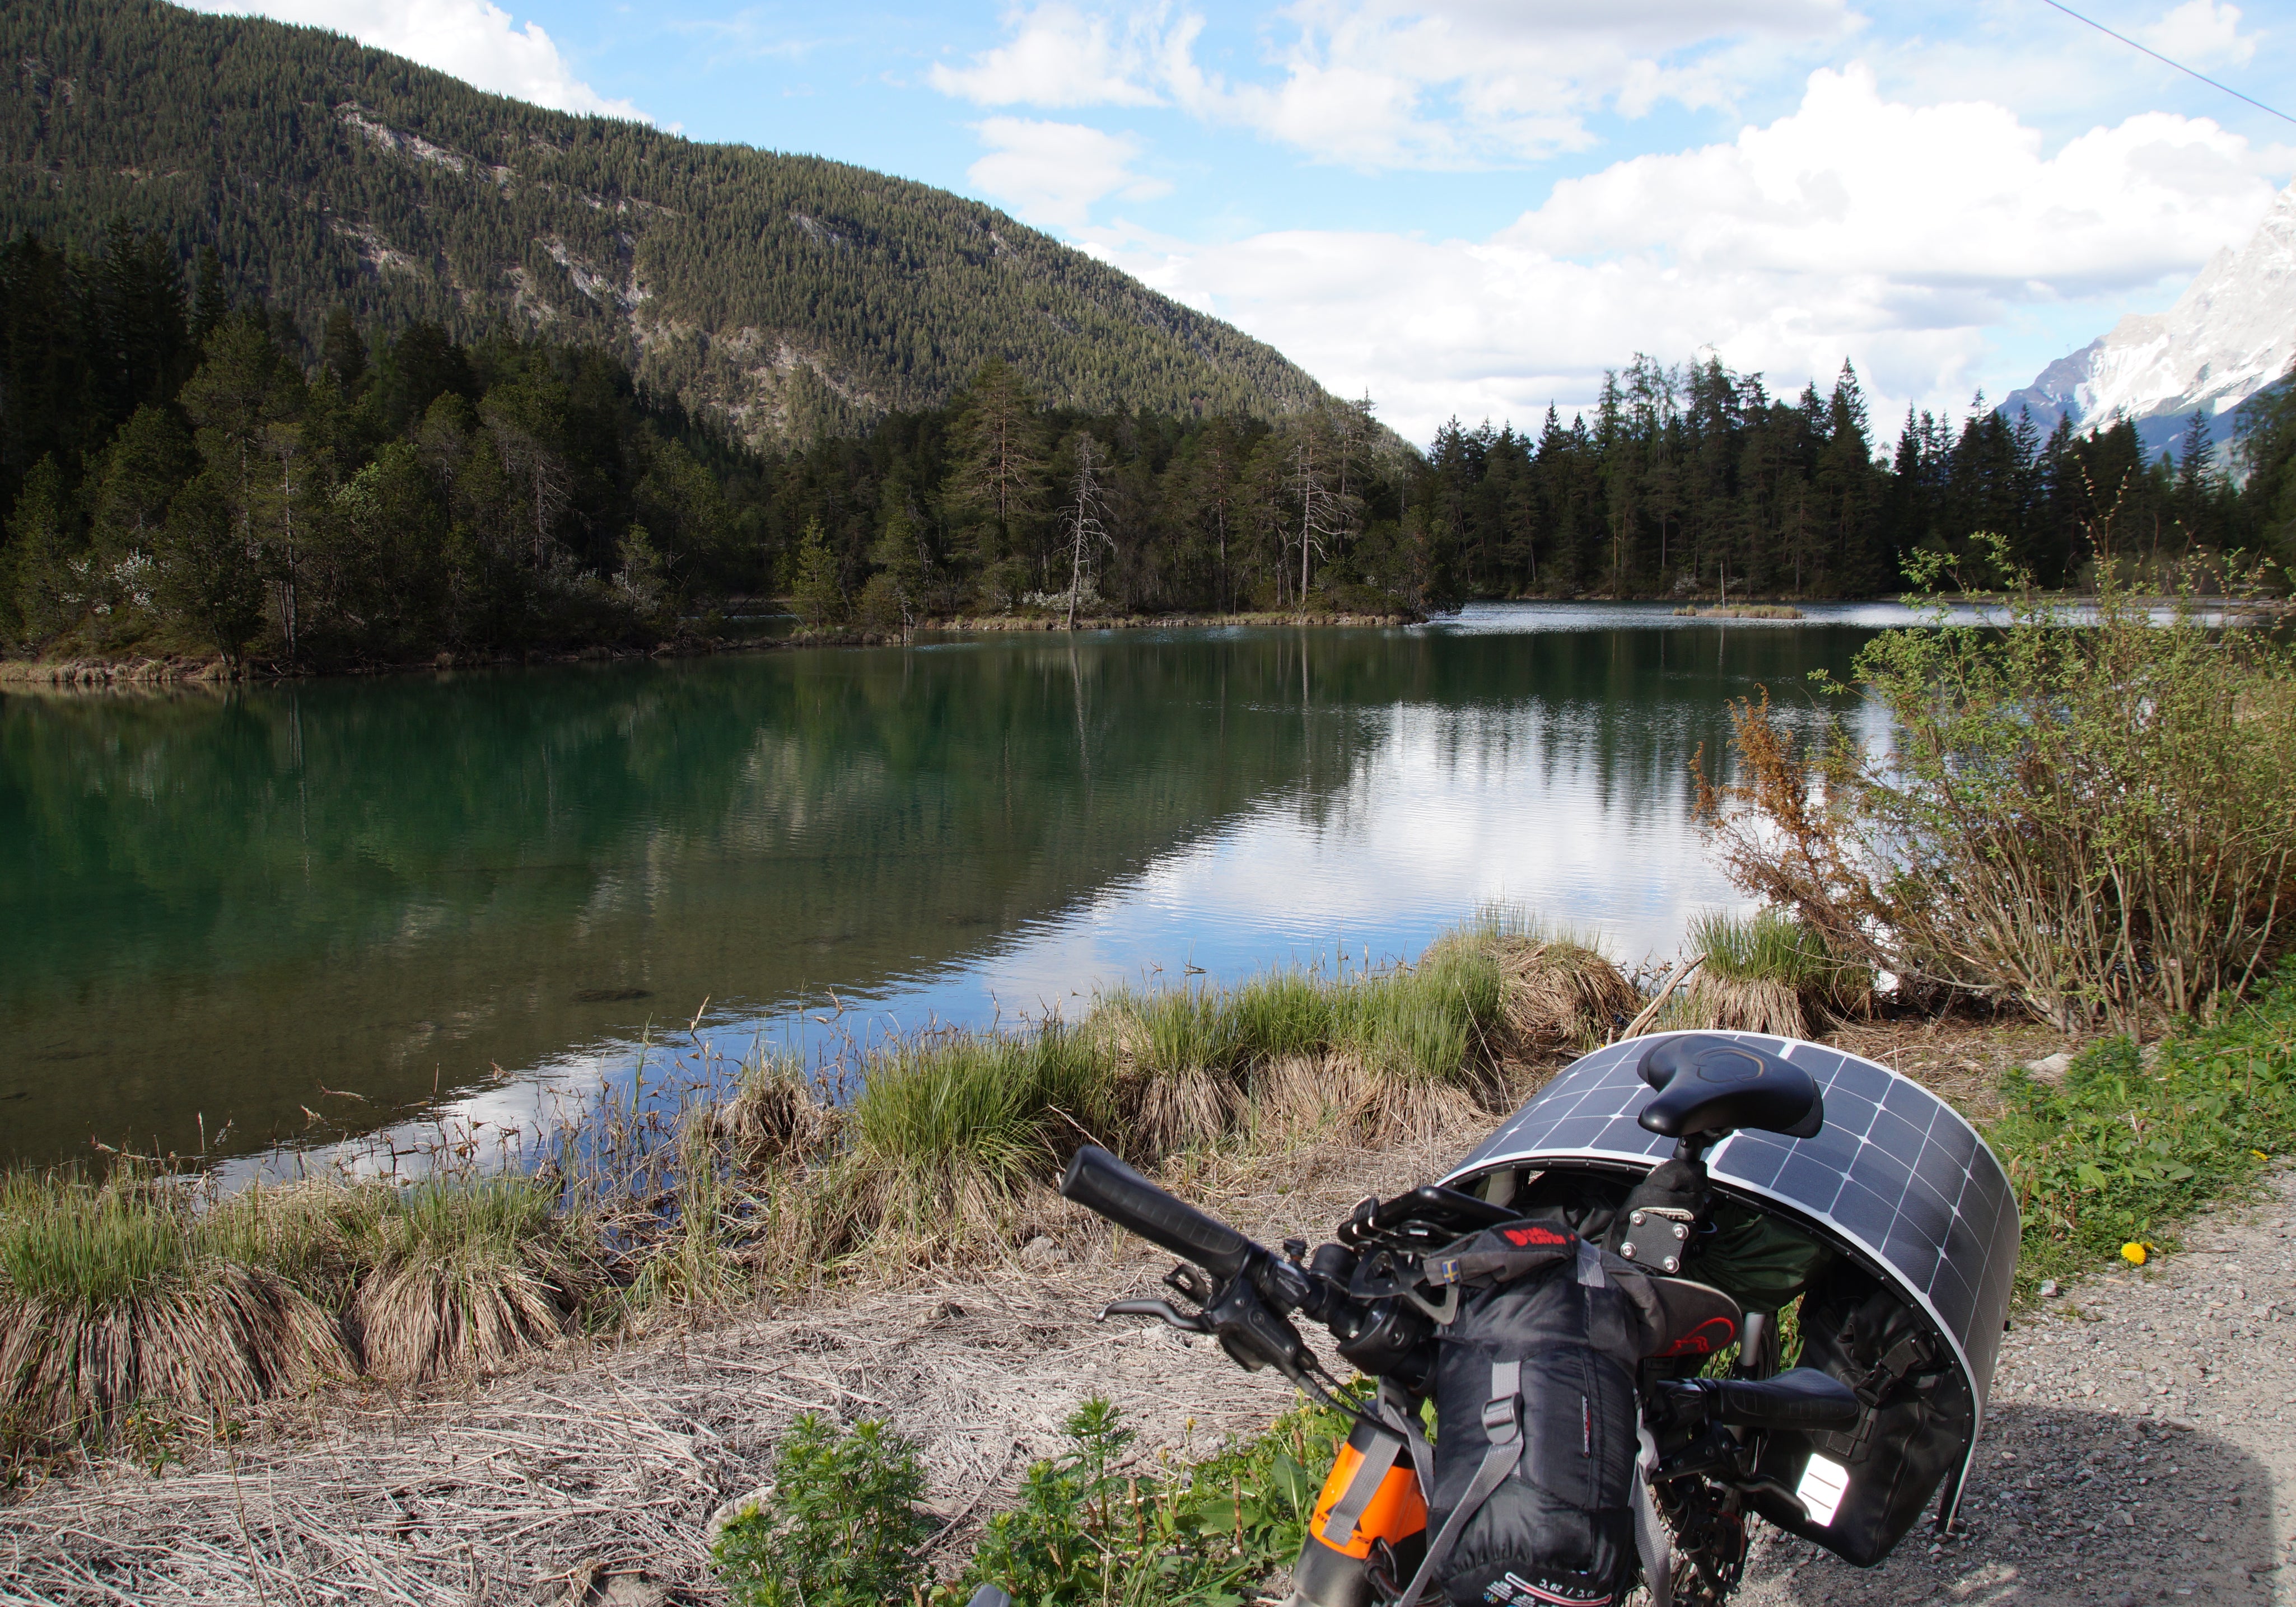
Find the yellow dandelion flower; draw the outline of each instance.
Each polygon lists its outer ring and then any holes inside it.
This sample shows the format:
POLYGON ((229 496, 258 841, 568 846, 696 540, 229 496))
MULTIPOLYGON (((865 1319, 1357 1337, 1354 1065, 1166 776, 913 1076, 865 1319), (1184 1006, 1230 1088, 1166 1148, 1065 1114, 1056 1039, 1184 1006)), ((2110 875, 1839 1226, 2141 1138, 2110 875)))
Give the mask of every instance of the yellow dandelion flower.
POLYGON ((2147 1245, 2138 1242, 2125 1242, 2121 1249, 2120 1253, 2123 1259, 2132 1266, 2140 1267, 2145 1264, 2150 1254, 2147 1245))

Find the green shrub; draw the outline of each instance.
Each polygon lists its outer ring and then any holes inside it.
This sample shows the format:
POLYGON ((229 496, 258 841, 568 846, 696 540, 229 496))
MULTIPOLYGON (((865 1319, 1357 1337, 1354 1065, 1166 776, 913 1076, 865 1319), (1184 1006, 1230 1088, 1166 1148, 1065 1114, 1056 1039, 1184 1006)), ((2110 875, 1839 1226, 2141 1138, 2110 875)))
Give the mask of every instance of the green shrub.
POLYGON ((875 1607, 907 1602, 923 1577, 918 1552, 930 1529, 913 1505, 924 1493, 924 1479, 915 1447, 879 1422, 863 1421, 846 1432, 821 1415, 808 1413, 792 1421, 772 1464, 770 1500, 727 1523, 712 1550, 718 1570, 733 1600, 743 1607, 875 1607))
POLYGON ((1882 633, 1857 658, 1857 680, 1894 728, 1886 751, 1869 748, 1844 721, 1813 751, 1763 698, 1734 710, 1734 782, 1702 785, 1701 804, 1734 881, 1764 902, 1793 911, 1839 954, 1892 972, 1914 993, 2012 999, 2067 1031, 2102 1022, 2128 1031, 2209 1011, 2238 997, 2296 939, 2296 650, 2269 629, 2219 623, 2185 596, 2162 619, 2108 573, 2095 605, 2083 612, 2019 591, 1998 599, 2000 626, 1949 624, 1882 633))

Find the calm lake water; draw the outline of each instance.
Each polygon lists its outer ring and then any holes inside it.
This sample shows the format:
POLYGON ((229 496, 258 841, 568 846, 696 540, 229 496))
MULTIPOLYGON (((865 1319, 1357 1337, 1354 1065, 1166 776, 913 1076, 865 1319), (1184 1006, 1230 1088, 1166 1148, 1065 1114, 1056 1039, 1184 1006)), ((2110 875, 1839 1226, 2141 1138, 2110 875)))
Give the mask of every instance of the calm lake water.
POLYGON ((689 1028, 734 1054, 760 1037, 816 1054, 852 1035, 1076 1012, 1097 988, 1238 978, 1280 963, 1356 966, 1406 957, 1489 899, 1514 900, 1602 937, 1617 959, 1670 956, 1691 914, 1735 902, 1689 822, 1691 758, 1726 743, 1726 701, 1762 685, 1797 702, 1812 668, 1842 670, 1874 630, 1908 617, 1887 606, 1820 610, 1800 624, 1679 620, 1660 606, 1490 605, 1423 628, 1146 631, 922 642, 913 646, 333 682, 155 697, 11 695, 0 700, 0 1156, 40 1161, 86 1152, 90 1137, 231 1156, 444 1110, 501 1114, 630 1075, 642 1034, 689 1028))

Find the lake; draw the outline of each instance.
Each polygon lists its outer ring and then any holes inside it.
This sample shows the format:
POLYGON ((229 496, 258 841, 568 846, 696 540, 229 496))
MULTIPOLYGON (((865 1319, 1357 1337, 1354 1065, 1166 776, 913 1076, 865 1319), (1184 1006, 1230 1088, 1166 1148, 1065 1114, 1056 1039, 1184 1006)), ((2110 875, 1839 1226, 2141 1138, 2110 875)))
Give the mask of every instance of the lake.
POLYGON ((1911 617, 1886 605, 1813 609, 1801 623, 1679 619, 1660 605, 1487 605, 1414 629, 1152 629, 920 641, 913 645, 325 681, 140 696, 6 695, 0 721, 0 1156, 38 1162, 87 1152, 90 1139, 229 1158, 437 1113, 521 1109, 545 1090, 594 1089, 629 1077, 643 1039, 698 1033, 732 1054, 759 1039, 818 1056, 890 1031, 1075 1014, 1097 988, 1236 979, 1285 963, 1351 968, 1403 959, 1490 900, 1512 900, 1599 937, 1622 963, 1672 955, 1690 914, 1741 900, 1710 865, 1690 816, 1692 757, 1726 746, 1726 701, 1766 684, 1783 702, 1805 703, 1809 670, 1842 671, 1876 629, 1911 617))

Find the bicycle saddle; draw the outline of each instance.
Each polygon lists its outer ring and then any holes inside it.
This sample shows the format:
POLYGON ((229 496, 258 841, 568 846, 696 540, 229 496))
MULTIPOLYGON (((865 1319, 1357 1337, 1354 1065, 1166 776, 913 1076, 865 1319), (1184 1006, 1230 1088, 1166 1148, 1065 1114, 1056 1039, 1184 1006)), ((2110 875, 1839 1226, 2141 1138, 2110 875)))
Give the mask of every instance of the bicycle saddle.
POLYGON ((1705 1034, 1682 1034, 1654 1040, 1636 1066, 1643 1079, 1659 1092, 1637 1118, 1643 1128, 1663 1136, 1682 1137, 1740 1128, 1765 1130, 1800 1139, 1818 1133, 1823 1122, 1822 1093, 1806 1070, 1736 1039, 1705 1034))

